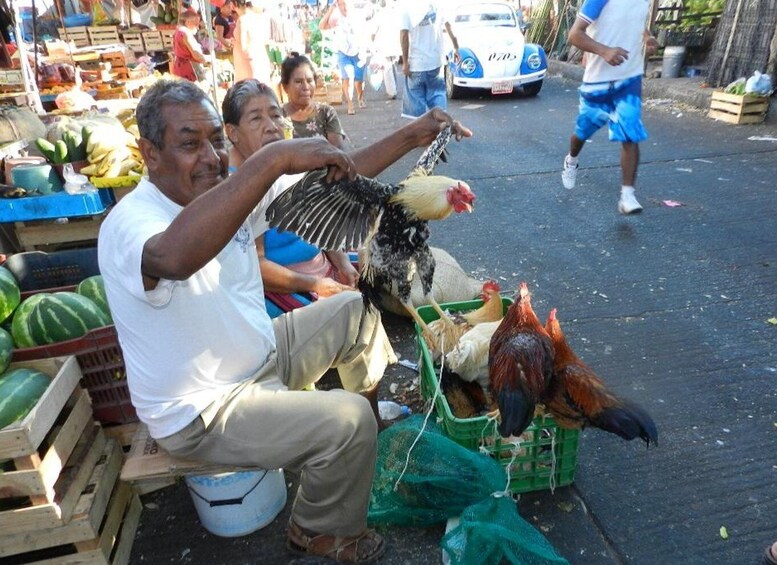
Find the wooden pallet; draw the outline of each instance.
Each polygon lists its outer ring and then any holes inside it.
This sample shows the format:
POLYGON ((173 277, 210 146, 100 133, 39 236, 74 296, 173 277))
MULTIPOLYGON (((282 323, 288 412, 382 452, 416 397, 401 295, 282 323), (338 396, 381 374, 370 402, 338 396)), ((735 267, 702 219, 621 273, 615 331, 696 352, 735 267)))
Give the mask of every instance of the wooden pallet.
MULTIPOLYGON (((139 422, 104 427, 105 435, 113 439, 121 446, 125 459, 129 457, 129 452, 131 451, 132 441, 136 434, 139 422)), ((175 477, 168 477, 151 480, 133 483, 133 489, 137 494, 142 495, 169 487, 173 485, 177 482, 175 477)))
POLYGON ((87 29, 91 45, 95 46, 100 45, 120 44, 120 40, 117 26, 89 26, 87 29))
POLYGON ((121 33, 122 42, 135 52, 144 52, 144 47, 142 35, 141 31, 126 31, 121 33))
POLYGON ((84 47, 90 45, 90 41, 87 26, 77 26, 79 27, 57 28, 61 40, 66 41, 73 42, 76 47, 84 47))
POLYGON ((59 527, 41 529, 22 535, 0 535, 0 556, 14 556, 14 562, 43 564, 84 563, 123 565, 128 562, 142 507, 138 498, 127 483, 117 481, 122 459, 120 450, 114 441, 110 440, 101 449, 101 457, 90 476, 87 487, 83 490, 71 521, 59 527))
POLYGON ((143 44, 146 52, 159 51, 165 50, 161 32, 151 30, 153 31, 146 31, 142 32, 143 44))
POLYGON ((769 106, 769 101, 768 97, 761 96, 741 95, 729 94, 722 91, 713 91, 711 99, 708 117, 718 120, 737 125, 762 123, 764 119, 769 106))

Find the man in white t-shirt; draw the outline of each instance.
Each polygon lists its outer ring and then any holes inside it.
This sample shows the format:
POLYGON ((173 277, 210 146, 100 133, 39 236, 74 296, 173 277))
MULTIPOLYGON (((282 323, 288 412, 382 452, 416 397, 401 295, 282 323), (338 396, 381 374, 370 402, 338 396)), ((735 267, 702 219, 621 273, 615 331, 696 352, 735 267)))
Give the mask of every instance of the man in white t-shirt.
POLYGON ((585 0, 569 33, 568 42, 586 53, 586 67, 580 91, 580 110, 575 130, 570 140, 570 150, 564 161, 562 183, 568 190, 575 187, 578 167, 578 156, 586 140, 609 122, 609 140, 621 143, 622 186, 618 209, 621 214, 639 213, 643 210, 633 193, 639 161, 639 143, 648 137, 641 119, 641 84, 644 67, 644 53, 652 54, 659 45, 649 32, 649 23, 656 13, 650 13, 650 0, 585 0))
MULTIPOLYGON (((278 177, 328 166, 332 180, 354 175, 357 170, 372 177, 415 147, 428 145, 451 118, 442 112, 431 113, 350 157, 323 139, 311 138, 270 143, 249 157, 236 172, 227 177, 228 158, 221 118, 206 94, 190 81, 159 81, 146 91, 136 108, 140 148, 150 175, 114 208, 100 227, 97 258, 125 360, 130 394, 138 415, 161 446, 174 456, 203 461, 264 468, 285 468, 300 473, 300 484, 288 529, 289 548, 313 556, 333 556, 350 562, 374 560, 386 550, 382 537, 365 525, 376 454, 377 417, 369 401, 357 392, 375 390, 388 361, 379 312, 366 310, 359 292, 345 292, 271 320, 265 309, 251 215, 278 177), (301 391, 334 366, 346 391, 301 391)), ((281 123, 256 115, 256 128, 281 129, 281 123)), ((472 133, 453 122, 458 138, 472 133)))
POLYGON ((400 40, 403 72, 405 79, 402 113, 403 117, 414 118, 420 116, 429 109, 437 107, 445 109, 447 104, 443 66, 446 62, 444 35, 446 31, 452 40, 455 61, 459 62, 458 42, 443 10, 441 1, 419 1, 406 1, 402 7, 399 14, 400 40))

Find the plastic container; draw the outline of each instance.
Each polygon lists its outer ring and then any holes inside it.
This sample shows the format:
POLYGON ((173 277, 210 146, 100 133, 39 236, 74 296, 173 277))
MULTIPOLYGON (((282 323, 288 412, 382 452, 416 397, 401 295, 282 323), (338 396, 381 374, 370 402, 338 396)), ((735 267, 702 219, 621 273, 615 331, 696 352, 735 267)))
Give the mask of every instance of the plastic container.
MULTIPOLYGON (((571 484, 574 479, 580 431, 559 428, 552 416, 535 417, 531 425, 525 430, 519 447, 504 440, 498 433, 496 421, 485 416, 473 418, 455 418, 444 394, 440 391, 434 403, 440 425, 447 436, 464 447, 476 451, 484 451, 499 461, 510 477, 510 489, 513 494, 550 489, 571 484)), ((416 324, 417 344, 420 354, 421 393, 425 401, 434 398, 438 387, 437 375, 425 342, 421 336, 421 328, 416 324)), ((476 309, 483 305, 482 299, 462 302, 441 304, 443 310, 455 311, 476 309)), ((440 317, 432 306, 422 306, 416 310, 425 323, 440 317)), ((513 302, 508 298, 503 298, 503 308, 507 308, 513 302)))
POLYGON ((405 417, 410 415, 411 411, 409 407, 392 401, 378 401, 379 414, 382 420, 392 420, 405 417))
POLYGON ((213 475, 187 476, 185 480, 203 527, 215 535, 226 537, 236 537, 248 534, 264 527, 274 520, 284 507, 287 499, 286 485, 282 468, 274 470, 246 471, 213 475))
MULTIPOLYGON (((66 217, 76 217, 91 216, 102 213, 115 203, 115 198, 111 190, 95 190, 88 192, 71 195, 63 191, 52 194, 3 200, 3 205, 0 209, 0 222, 12 222, 56 219, 66 217)), ((57 182, 61 182, 52 168, 51 173, 57 182)), ((13 170, 14 174, 24 167, 19 167, 13 170)))
POLYGON ((10 184, 23 188, 29 191, 37 191, 44 195, 49 195, 63 190, 63 186, 60 177, 51 165, 44 163, 37 164, 27 164, 14 167, 11 172, 10 184))
POLYGON ((86 278, 100 274, 96 247, 89 248, 68 250, 49 253, 41 251, 35 251, 16 253, 8 257, 5 265, 12 273, 19 284, 23 299, 33 293, 44 291, 51 292, 69 287, 73 287, 86 278))
POLYGON ((662 64, 662 78, 675 78, 679 77, 686 50, 686 46, 666 46, 664 49, 662 64))
POLYGON ((89 14, 72 14, 70 15, 66 15, 63 19, 65 27, 71 27, 88 26, 92 24, 92 16, 89 14))
POLYGON ((24 157, 6 158, 4 164, 4 177, 6 184, 12 184, 12 176, 11 174, 14 168, 26 165, 36 165, 45 164, 46 162, 45 158, 37 156, 24 157))

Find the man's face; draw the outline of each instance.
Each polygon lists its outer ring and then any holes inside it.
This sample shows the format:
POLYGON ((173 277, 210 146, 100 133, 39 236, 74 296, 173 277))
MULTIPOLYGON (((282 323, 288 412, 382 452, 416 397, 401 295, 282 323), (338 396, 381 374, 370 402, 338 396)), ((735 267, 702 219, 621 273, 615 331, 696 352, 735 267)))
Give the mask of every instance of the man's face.
POLYGON ((263 95, 251 97, 245 104, 239 124, 235 126, 228 124, 227 126, 230 139, 245 160, 265 145, 269 143, 283 139, 283 117, 281 109, 271 97, 263 95))
POLYGON ((182 105, 166 104, 162 110, 162 119, 165 126, 163 141, 163 148, 158 148, 146 139, 140 139, 140 147, 149 172, 149 178, 167 197, 180 205, 184 206, 226 178, 228 158, 222 124, 218 114, 210 102, 204 99, 200 102, 182 105))

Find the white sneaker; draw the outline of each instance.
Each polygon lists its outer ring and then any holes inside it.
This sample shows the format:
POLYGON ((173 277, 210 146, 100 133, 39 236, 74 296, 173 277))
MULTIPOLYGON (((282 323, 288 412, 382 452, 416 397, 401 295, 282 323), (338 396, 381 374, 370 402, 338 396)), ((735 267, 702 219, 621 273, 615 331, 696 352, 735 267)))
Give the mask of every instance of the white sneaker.
POLYGON ((621 214, 627 215, 641 212, 643 208, 635 198, 633 190, 623 191, 618 205, 618 209, 621 214))
POLYGON ((562 180, 563 186, 567 189, 573 189, 575 186, 578 167, 578 163, 573 164, 569 163, 568 159, 566 156, 564 160, 564 165, 562 173, 562 180))

